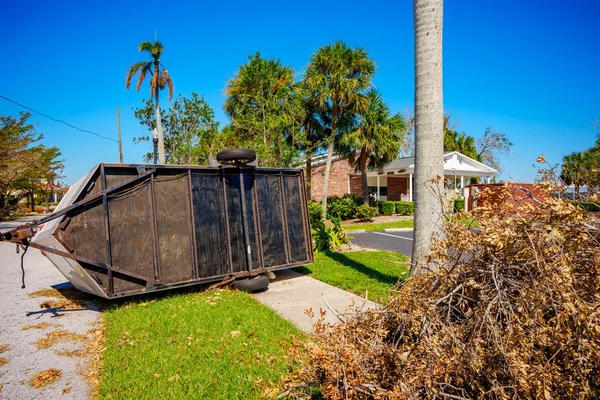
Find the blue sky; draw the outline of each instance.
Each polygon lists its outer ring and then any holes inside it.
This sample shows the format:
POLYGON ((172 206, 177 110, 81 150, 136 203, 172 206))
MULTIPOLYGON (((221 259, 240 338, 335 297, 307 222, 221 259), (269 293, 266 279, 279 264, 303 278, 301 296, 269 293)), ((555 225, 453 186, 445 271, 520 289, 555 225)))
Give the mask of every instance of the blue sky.
MULTIPOLYGON (((127 66, 146 58, 136 50, 139 42, 153 40, 155 30, 165 46, 163 61, 175 82, 176 95, 203 94, 222 124, 228 123, 223 111, 223 87, 249 55, 259 50, 264 57, 277 58, 301 74, 316 48, 337 40, 365 48, 379 67, 373 82, 394 112, 413 107, 414 86, 412 1, 329 2, 192 2, 147 0, 143 2, 83 1, 3 1, 3 22, 0 26, 2 53, 0 94, 74 125, 117 139, 115 108, 120 107, 125 162, 139 162, 149 146, 133 144, 132 139, 145 132, 134 118, 132 108, 149 96, 146 85, 139 94, 123 87, 127 66)), ((466 1, 446 1, 444 16, 444 106, 459 130, 478 138, 488 125, 506 134, 514 144, 511 154, 502 160, 505 167, 500 178, 528 182, 536 178, 535 159, 543 152, 551 163, 559 163, 565 154, 591 147, 598 132, 591 123, 600 117, 600 3, 589 1, 466 1)), ((44 144, 60 148, 66 160, 66 183, 72 183, 101 161, 118 161, 117 144, 75 130, 34 114, 38 132, 44 133, 44 144)), ((15 115, 22 109, 0 98, 0 115, 15 115)))

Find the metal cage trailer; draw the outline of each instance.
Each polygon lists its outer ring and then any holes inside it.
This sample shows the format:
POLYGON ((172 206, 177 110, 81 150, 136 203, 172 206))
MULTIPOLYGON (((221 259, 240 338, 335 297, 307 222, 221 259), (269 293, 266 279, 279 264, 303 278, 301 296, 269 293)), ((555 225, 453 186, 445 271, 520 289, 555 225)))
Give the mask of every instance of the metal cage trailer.
POLYGON ((113 298, 197 284, 230 280, 252 286, 253 279, 271 271, 313 263, 313 258, 304 175, 303 170, 256 168, 237 162, 229 165, 216 166, 168 166, 160 165, 100 164, 72 186, 53 214, 0 235, 1 239, 40 249, 77 289, 105 298, 113 298))

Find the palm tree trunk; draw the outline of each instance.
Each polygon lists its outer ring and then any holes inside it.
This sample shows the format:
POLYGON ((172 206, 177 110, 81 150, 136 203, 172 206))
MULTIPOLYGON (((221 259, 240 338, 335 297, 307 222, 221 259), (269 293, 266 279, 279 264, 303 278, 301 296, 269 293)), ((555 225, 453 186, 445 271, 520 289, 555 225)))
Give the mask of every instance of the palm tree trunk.
POLYGON ((309 200, 312 199, 311 187, 312 185, 312 150, 307 150, 306 153, 306 179, 307 193, 307 197, 309 200))
POLYGON ((414 14, 415 49, 415 197, 414 236, 410 275, 417 275, 434 267, 425 263, 432 241, 442 235, 443 221, 442 197, 443 193, 443 167, 444 125, 442 79, 442 44, 443 0, 414 0, 413 8, 414 14))
POLYGON ((328 184, 333 154, 334 149, 334 145, 336 133, 337 116, 338 110, 338 105, 334 102, 332 111, 331 130, 331 135, 329 144, 328 149, 324 179, 323 188, 322 206, 325 217, 327 214, 327 202, 328 184))
POLYGON ((157 87, 155 92, 156 112, 156 120, 158 136, 158 155, 160 164, 165 164, 165 158, 164 137, 162 127, 160 111, 159 102, 159 88, 157 87))
POLYGON ((362 190, 363 204, 369 205, 368 183, 366 166, 366 159, 367 161, 366 152, 366 148, 362 148, 360 156, 359 163, 361 174, 362 186, 362 190))

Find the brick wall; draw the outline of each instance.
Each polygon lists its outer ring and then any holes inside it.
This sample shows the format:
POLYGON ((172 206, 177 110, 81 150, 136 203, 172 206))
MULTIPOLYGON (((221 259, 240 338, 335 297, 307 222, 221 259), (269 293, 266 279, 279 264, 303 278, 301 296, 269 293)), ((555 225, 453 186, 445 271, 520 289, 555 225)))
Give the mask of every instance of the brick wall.
POLYGON ((393 201, 402 201, 401 195, 403 194, 408 195, 408 177, 392 176, 387 176, 388 182, 387 191, 388 189, 387 199, 393 201))
MULTIPOLYGON (((342 196, 348 193, 348 175, 351 170, 348 160, 344 159, 345 160, 334 160, 332 163, 329 177, 328 192, 328 196, 342 196)), ((320 201, 322 197, 324 180, 325 167, 325 163, 322 164, 314 167, 313 166, 311 175, 312 179, 311 194, 311 198, 316 201, 320 201)), ((359 178, 359 186, 360 184, 360 176, 359 178)))
POLYGON ((362 177, 359 175, 350 175, 350 192, 356 196, 357 197, 362 197, 362 177))

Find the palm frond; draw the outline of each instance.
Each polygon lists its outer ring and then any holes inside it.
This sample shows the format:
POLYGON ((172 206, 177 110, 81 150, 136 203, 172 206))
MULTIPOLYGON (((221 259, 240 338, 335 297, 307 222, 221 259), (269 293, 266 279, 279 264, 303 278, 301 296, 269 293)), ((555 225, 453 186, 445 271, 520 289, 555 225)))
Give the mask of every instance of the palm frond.
MULTIPOLYGON (((126 77, 126 87, 127 91, 130 87, 131 83, 131 81, 136 74, 142 69, 143 69, 147 62, 139 62, 130 66, 127 72, 126 77)), ((139 89, 136 90, 139 92, 139 89)))

